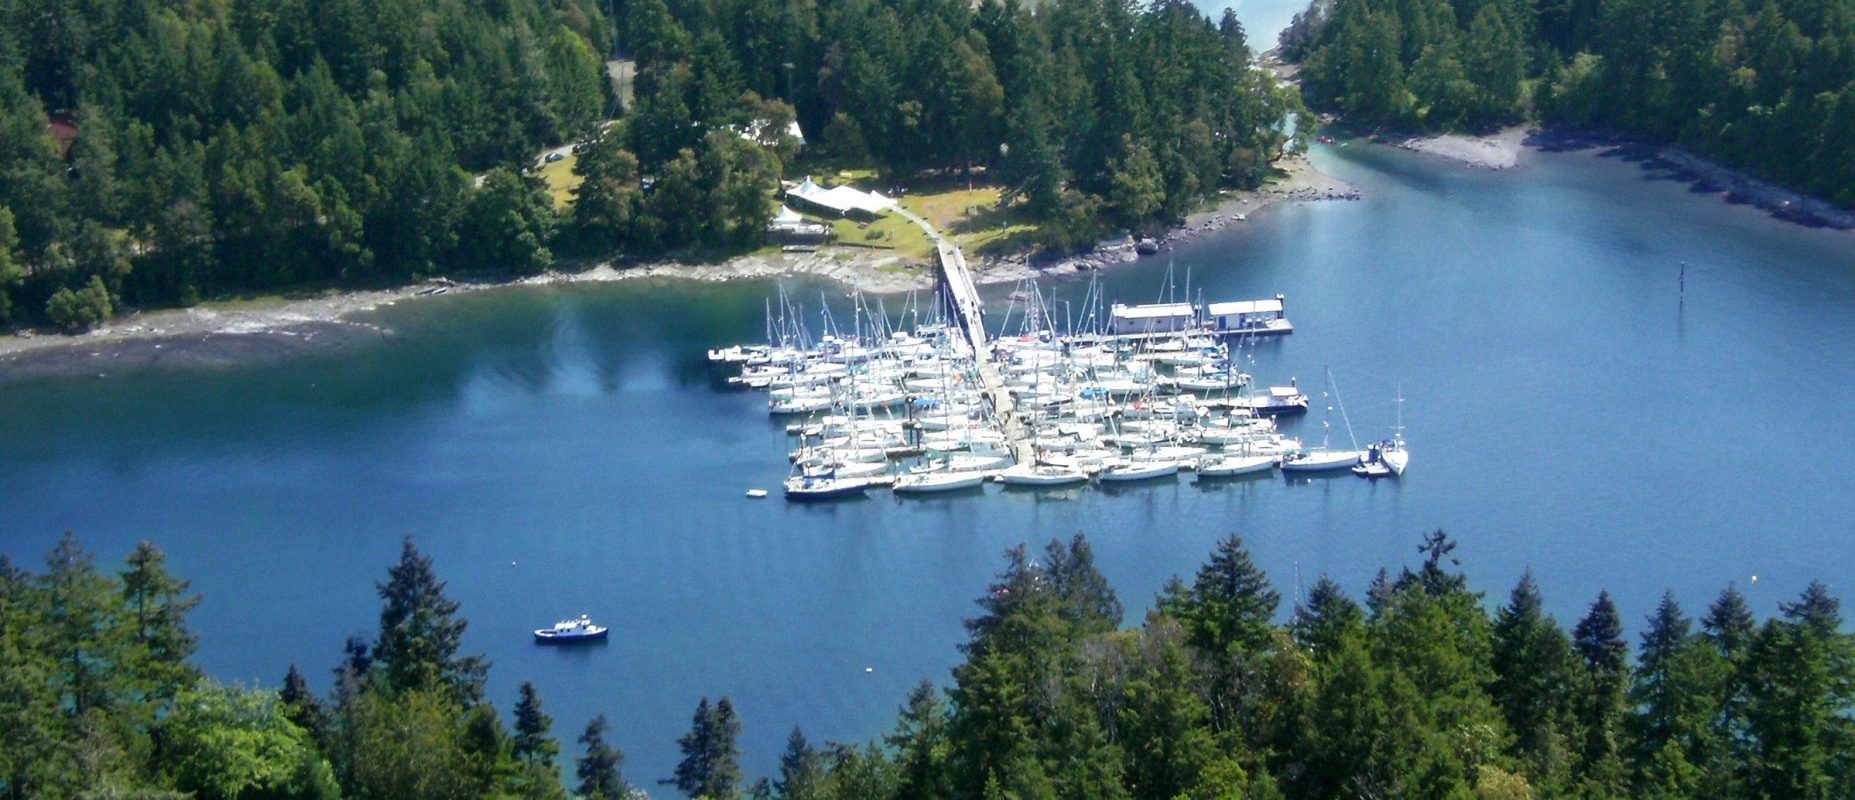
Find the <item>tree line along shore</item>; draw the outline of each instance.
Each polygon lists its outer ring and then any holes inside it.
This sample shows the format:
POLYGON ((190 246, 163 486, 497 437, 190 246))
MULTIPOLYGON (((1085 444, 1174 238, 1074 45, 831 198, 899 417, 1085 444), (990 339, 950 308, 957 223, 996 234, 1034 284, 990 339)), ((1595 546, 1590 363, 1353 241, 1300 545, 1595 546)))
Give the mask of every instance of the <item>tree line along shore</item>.
POLYGON ((1082 534, 1034 553, 1019 545, 981 598, 947 687, 925 681, 903 702, 892 730, 865 742, 813 744, 795 727, 776 774, 750 780, 740 767, 739 719, 729 698, 699 701, 672 777, 628 782, 616 737, 671 736, 674 731, 612 731, 601 714, 564 748, 531 682, 521 684, 508 723, 483 694, 488 661, 459 651, 467 621, 410 537, 378 589, 382 604, 377 635, 346 643, 329 694, 317 694, 294 664, 277 690, 219 685, 189 662, 198 642, 184 618, 200 601, 151 543, 137 545, 120 571, 103 571, 68 531, 35 574, 0 556, 0 796, 162 798, 625 798, 654 783, 691 797, 862 800, 933 798, 1534 798, 1843 798, 1855 793, 1855 638, 1844 631, 1838 600, 1817 582, 1760 624, 1739 591, 1728 586, 1696 621, 1668 594, 1645 619, 1632 660, 1620 609, 1602 592, 1569 632, 1550 616, 1529 573, 1495 609, 1459 569, 1454 542, 1439 531, 1424 537, 1418 567, 1380 572, 1359 603, 1323 576, 1282 621, 1282 598, 1235 535, 1224 537, 1190 580, 1171 579, 1132 628, 1082 534))
MULTIPOLYGON (((1280 36, 1278 56, 1297 65, 1309 107, 1341 113, 1353 123, 1432 132, 1484 131, 1525 121, 1682 148, 1762 180, 1855 210, 1855 60, 1855 18, 1846 2, 1831 0, 1314 0, 1280 36)), ((1699 163, 1686 166, 1710 179, 1719 177, 1699 163)), ((1831 207, 1822 216, 1848 219, 1831 207)))
POLYGON ((1213 21, 1182 0, 1135 6, 1111 0, 1065 0, 1034 4, 924 0, 765 3, 754 0, 510 0, 496 4, 245 0, 176 8, 149 0, 16 0, 0 13, 0 298, 0 322, 83 330, 126 307, 154 307, 307 286, 377 288, 449 273, 539 273, 559 258, 715 260, 758 248, 780 178, 853 170, 878 184, 980 181, 995 190, 991 220, 1021 233, 1011 247, 1061 249, 1095 240, 1103 231, 1150 230, 1174 223, 1222 190, 1256 187, 1290 140, 1280 124, 1300 102, 1254 62, 1235 16, 1213 21), (528 167, 538 151, 577 142, 576 190, 560 205, 528 167), (627 106, 606 74, 616 54, 635 72, 627 106), (810 143, 799 151, 792 121, 810 143))

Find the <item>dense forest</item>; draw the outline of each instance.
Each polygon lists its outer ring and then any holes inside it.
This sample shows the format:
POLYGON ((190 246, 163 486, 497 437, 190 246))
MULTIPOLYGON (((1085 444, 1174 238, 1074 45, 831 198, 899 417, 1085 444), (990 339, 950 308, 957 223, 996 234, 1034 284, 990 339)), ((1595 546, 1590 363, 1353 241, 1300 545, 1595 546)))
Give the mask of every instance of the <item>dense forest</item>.
POLYGON ((0 0, 0 320, 85 329, 124 305, 188 304, 221 294, 314 285, 383 284, 453 271, 539 272, 561 252, 598 257, 737 250, 758 245, 778 178, 819 166, 877 167, 886 180, 985 171, 1057 247, 1090 241, 1102 230, 1146 228, 1174 220, 1220 188, 1255 185, 1286 142, 1282 122, 1300 100, 1257 69, 1235 16, 1212 22, 1185 1, 1053 0, 1037 3, 953 0, 246 0, 193 4, 151 0, 0 0), (584 141, 578 202, 561 212, 526 169, 544 147, 584 141), (636 63, 633 106, 626 110, 605 63, 616 54, 636 63), (787 133, 796 119, 809 148, 787 133))
MULTIPOLYGON (((993 798, 1774 798, 1822 800, 1855 796, 1855 638, 1844 631, 1838 601, 1816 582, 1762 625, 1730 586, 1694 621, 1670 595, 1646 616, 1632 660, 1620 610, 1602 593, 1568 632, 1547 613, 1530 575, 1496 609, 1471 588, 1442 532, 1425 536, 1419 567, 1381 573, 1358 603, 1324 577, 1283 617, 1282 598, 1234 535, 1223 539, 1191 580, 1170 580, 1136 628, 1123 628, 1123 604, 1097 569, 1086 538, 1050 542, 1039 558, 1019 546, 984 596, 947 689, 925 682, 907 697, 892 732, 866 743, 813 745, 795 727, 777 775, 750 781, 740 767, 739 720, 729 699, 702 700, 679 744, 685 757, 666 784, 691 797, 826 800, 993 798)), ((566 755, 531 684, 521 685, 508 727, 483 695, 486 661, 459 652, 466 624, 426 557, 409 540, 378 590, 383 603, 376 637, 348 641, 329 695, 319 697, 293 665, 277 691, 219 685, 193 668, 185 614, 199 602, 150 544, 138 546, 118 573, 104 572, 68 533, 36 574, 0 559, 0 796, 154 798, 618 798, 636 795, 603 717, 593 719, 566 755)))
POLYGON ((1844 0, 1316 0, 1280 38, 1283 57, 1301 62, 1308 103, 1365 121, 1440 130, 1480 129, 1529 118, 1681 145, 1767 179, 1855 208, 1855 4, 1844 0))

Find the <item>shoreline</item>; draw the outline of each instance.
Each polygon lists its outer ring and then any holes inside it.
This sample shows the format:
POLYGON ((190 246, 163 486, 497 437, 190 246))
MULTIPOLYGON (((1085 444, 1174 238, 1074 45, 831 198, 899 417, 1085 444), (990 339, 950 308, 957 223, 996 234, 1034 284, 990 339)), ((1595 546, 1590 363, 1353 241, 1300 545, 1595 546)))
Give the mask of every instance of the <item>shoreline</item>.
MULTIPOLYGON (((304 296, 211 302, 188 308, 135 311, 82 334, 20 332, 0 335, 0 384, 11 378, 95 372, 100 379, 115 370, 161 365, 226 366, 312 347, 335 347, 394 335, 392 329, 362 315, 406 301, 515 287, 604 283, 650 279, 710 283, 806 276, 831 280, 862 291, 887 295, 933 287, 932 264, 888 251, 837 246, 806 253, 754 253, 711 264, 693 264, 670 260, 623 265, 609 259, 577 271, 555 270, 523 278, 435 278, 389 289, 326 290, 304 296)), ((1357 188, 1316 170, 1302 154, 1277 161, 1278 177, 1258 189, 1230 192, 1154 240, 1160 252, 1246 220, 1248 216, 1276 204, 1358 198, 1357 188)), ((976 283, 994 285, 1035 278, 1067 276, 1140 260, 1132 240, 1083 253, 1051 258, 1022 255, 974 258, 976 283)))
MULTIPOLYGON (((1551 127, 1514 126, 1483 136, 1463 134, 1416 135, 1387 132, 1361 132, 1361 136, 1375 142, 1436 157, 1474 169, 1502 170, 1524 168, 1525 153, 1602 150, 1601 155, 1615 154, 1639 163, 1646 170, 1664 170, 1696 189, 1715 196, 1728 203, 1750 205, 1784 221, 1808 227, 1855 231, 1855 210, 1758 178, 1746 172, 1676 146, 1655 144, 1624 136, 1551 127)), ((1345 130, 1343 121, 1336 126, 1345 130)))

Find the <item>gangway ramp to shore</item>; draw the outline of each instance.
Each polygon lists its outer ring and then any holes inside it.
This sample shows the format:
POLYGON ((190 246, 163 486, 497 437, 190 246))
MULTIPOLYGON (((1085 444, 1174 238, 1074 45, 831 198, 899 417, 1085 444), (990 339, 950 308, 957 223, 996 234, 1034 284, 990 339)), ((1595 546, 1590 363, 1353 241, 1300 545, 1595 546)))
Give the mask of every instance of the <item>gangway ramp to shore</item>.
POLYGON ((972 355, 986 395, 991 399, 993 411, 1016 463, 1033 464, 1034 458, 1026 426, 1016 413, 1015 400, 1007 388, 994 360, 983 318, 981 302, 969 268, 960 248, 925 219, 897 205, 895 211, 922 229, 936 246, 940 284, 946 289, 947 305, 972 355))

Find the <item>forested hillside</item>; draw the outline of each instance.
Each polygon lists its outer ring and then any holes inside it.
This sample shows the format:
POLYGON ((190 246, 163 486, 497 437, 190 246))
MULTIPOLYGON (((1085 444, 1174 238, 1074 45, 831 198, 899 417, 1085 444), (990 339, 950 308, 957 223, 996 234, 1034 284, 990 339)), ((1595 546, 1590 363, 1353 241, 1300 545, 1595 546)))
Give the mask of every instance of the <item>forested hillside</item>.
POLYGON ((454 270, 540 271, 561 251, 592 256, 730 252, 757 245, 779 175, 876 166, 887 183, 956 172, 1006 185, 1006 202, 1043 229, 1045 245, 1068 246, 1108 230, 1143 229, 1172 221, 1221 188, 1255 186, 1287 140, 1281 123, 1300 101, 1251 65, 1250 49, 1233 15, 1212 22, 1185 1, 1055 0, 1029 6, 997 0, 495 0, 230 0, 208 4, 137 0, 4 0, 0 27, 0 319, 86 328, 120 305, 187 303, 233 291, 402 281, 454 270), (598 138, 580 160, 578 200, 559 219, 539 180, 520 173, 544 145, 598 138), (603 63, 614 53, 635 59, 635 108, 622 112, 603 63), (796 118, 810 146, 802 152, 784 124, 796 118))
MULTIPOLYGON (((1643 618, 1633 658, 1623 611, 1601 592, 1569 632, 1549 615, 1529 575, 1497 606, 1471 589, 1444 534, 1426 536, 1419 567, 1379 575, 1358 603, 1324 577, 1283 618, 1283 598, 1234 536, 1224 538, 1190 581, 1172 580, 1132 629, 1083 537, 1049 543, 1039 558, 1019 546, 966 625, 970 637, 946 690, 925 682, 905 699, 893 731, 867 743, 813 745, 795 728, 777 775, 754 780, 740 769, 739 720, 729 699, 701 700, 679 744, 685 758, 666 783, 690 797, 804 800, 1302 798, 1773 798, 1825 800, 1855 796, 1855 640, 1844 630, 1838 601, 1816 582, 1761 625, 1743 596, 1730 586, 1695 620, 1669 595, 1643 618)), ((293 665, 279 691, 222 687, 187 662, 196 644, 184 616, 198 601, 151 545, 138 546, 120 572, 104 572, 67 533, 36 574, 0 559, 0 797, 392 798, 524 797, 617 799, 632 792, 603 716, 593 720, 566 755, 532 686, 523 683, 507 726, 482 694, 487 663, 458 651, 466 624, 431 564, 409 541, 378 589, 383 605, 375 638, 349 640, 328 696, 317 695, 293 665)), ((582 705, 622 702, 627 686, 576 697, 582 705)), ((622 737, 677 737, 677 731, 622 731, 622 737)))
POLYGON ((518 211, 534 201, 520 180, 491 180, 473 191, 471 173, 517 166, 544 144, 591 131, 607 106, 602 60, 612 41, 611 27, 595 0, 440 0, 239 0, 198 4, 147 0, 8 0, 0 5, 0 260, 0 315, 45 320, 80 327, 117 303, 189 302, 218 292, 319 282, 388 282, 481 262, 547 237, 540 217, 518 211))
POLYGON ((1317 0, 1281 37, 1284 58, 1301 61, 1308 103, 1363 120, 1438 130, 1479 129, 1529 118, 1681 145, 1769 179, 1855 208, 1855 4, 1845 0, 1317 0))

